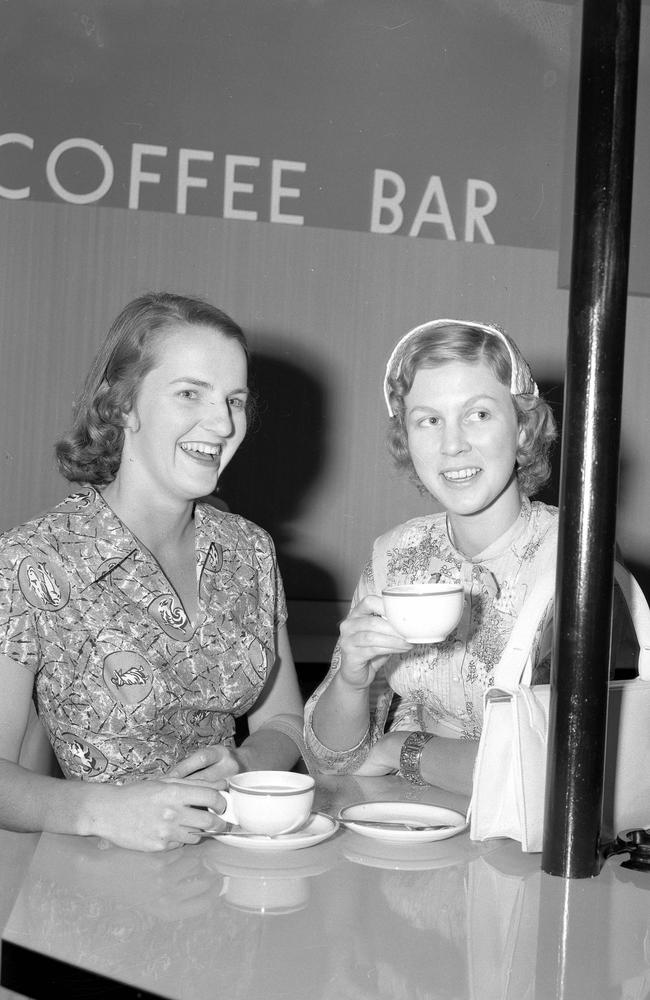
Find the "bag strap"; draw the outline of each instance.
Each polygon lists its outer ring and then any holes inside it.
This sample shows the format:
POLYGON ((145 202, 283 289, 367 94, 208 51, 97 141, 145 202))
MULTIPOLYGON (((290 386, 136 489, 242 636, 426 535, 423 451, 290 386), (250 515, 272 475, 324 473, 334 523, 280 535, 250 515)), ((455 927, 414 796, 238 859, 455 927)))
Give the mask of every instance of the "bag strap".
POLYGON ((516 619, 509 639, 499 661, 494 670, 493 681, 494 687, 512 690, 525 680, 529 682, 532 670, 531 653, 534 638, 545 611, 554 596, 556 572, 557 534, 554 526, 547 533, 542 543, 535 560, 536 582, 525 599, 516 619))
MULTIPOLYGON (((532 644, 543 615, 554 596, 556 559, 556 538, 546 538, 536 568, 539 574, 536 583, 525 600, 515 622, 510 638, 494 671, 494 687, 512 690, 522 683, 530 683, 532 644)), ((615 579, 626 602, 633 622, 639 647, 638 671, 640 679, 650 679, 650 607, 639 584, 631 572, 616 561, 614 568, 615 579)))

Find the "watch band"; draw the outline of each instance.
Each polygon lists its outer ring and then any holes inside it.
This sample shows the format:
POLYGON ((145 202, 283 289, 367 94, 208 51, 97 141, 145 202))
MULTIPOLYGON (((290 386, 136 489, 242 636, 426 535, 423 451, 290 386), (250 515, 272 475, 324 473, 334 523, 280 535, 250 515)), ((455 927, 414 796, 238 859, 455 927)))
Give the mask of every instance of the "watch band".
POLYGON ((414 785, 425 785, 429 783, 423 779, 420 768, 422 753, 425 745, 433 738, 434 734, 421 731, 417 731, 409 734, 402 745, 400 753, 400 775, 414 785))

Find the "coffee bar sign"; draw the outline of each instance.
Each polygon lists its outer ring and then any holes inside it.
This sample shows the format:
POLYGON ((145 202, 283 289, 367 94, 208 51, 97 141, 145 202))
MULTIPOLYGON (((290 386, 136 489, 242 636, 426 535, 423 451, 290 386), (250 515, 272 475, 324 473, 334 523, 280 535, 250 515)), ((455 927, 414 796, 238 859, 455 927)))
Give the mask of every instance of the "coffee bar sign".
MULTIPOLYGON (((218 182, 214 175, 214 150, 187 148, 171 150, 165 145, 134 143, 127 155, 128 184, 124 186, 124 208, 140 209, 143 191, 161 184, 165 175, 172 180, 172 201, 164 209, 186 215, 193 191, 211 188, 214 214, 224 218, 308 226, 303 186, 309 168, 307 162, 276 159, 264 164, 261 156, 224 155, 218 182), (256 190, 263 185, 269 200, 262 206, 256 190), (267 174, 261 185, 260 178, 265 170, 267 174)), ((418 236, 426 232, 450 240, 495 242, 489 227, 489 217, 497 207, 497 193, 490 181, 467 178, 462 218, 454 223, 441 176, 430 176, 411 220, 405 214, 406 182, 400 174, 392 170, 376 169, 369 183, 372 189, 367 227, 370 232, 418 236)), ((104 145, 83 136, 59 141, 39 165, 50 193, 62 201, 79 205, 100 204, 110 192, 115 182, 115 161, 104 145)), ((36 145, 34 136, 23 133, 0 134, 0 148, 14 146, 33 154, 36 145)), ((32 184, 16 181, 19 186, 0 185, 0 196, 13 201, 32 197, 32 184)), ((23 179, 33 168, 23 152, 24 165, 19 172, 23 179)))
MULTIPOLYGON (((570 240, 580 9, 575 3, 519 4, 508 0, 458 0, 452 5, 421 0, 313 0, 299 4, 288 0, 186 0, 182 3, 153 0, 59 0, 5 0, 0 10, 2 118, 0 122, 0 199, 45 201, 363 232, 382 235, 562 251, 565 260, 570 240)), ((635 185, 633 253, 645 268, 649 205, 644 184, 635 185)), ((647 174, 649 129, 637 128, 637 177, 647 174)), ((646 39, 642 38, 638 122, 646 119, 644 76, 646 39)), ((647 283, 632 261, 632 285, 647 283)))

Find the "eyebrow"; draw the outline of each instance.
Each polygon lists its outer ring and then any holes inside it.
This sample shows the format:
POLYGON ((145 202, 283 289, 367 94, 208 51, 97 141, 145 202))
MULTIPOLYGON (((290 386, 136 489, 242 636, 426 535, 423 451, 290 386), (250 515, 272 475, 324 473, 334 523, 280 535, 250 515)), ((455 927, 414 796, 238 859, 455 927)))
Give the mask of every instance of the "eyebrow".
MULTIPOLYGON (((487 394, 479 394, 469 398, 462 404, 464 407, 473 405, 482 400, 493 402, 498 402, 497 398, 487 394)), ((437 411, 438 408, 434 405, 419 404, 407 410, 409 414, 420 411, 426 411, 430 412, 437 411)))
MULTIPOLYGON (((181 383, 189 384, 199 388, 212 389, 214 388, 212 383, 192 376, 182 376, 172 380, 169 385, 175 385, 181 383)), ((239 394, 248 395, 250 391, 248 387, 231 389, 228 393, 228 395, 239 394)))

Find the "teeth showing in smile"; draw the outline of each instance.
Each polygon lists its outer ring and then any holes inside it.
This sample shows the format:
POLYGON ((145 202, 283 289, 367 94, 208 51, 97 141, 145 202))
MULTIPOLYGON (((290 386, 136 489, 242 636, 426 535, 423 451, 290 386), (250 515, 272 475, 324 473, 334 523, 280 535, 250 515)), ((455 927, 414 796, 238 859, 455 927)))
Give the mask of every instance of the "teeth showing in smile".
POLYGON ((204 442, 181 442, 180 448, 187 453, 199 453, 203 455, 215 457, 219 455, 221 451, 221 446, 204 442))
POLYGON ((457 470, 450 470, 443 473, 443 477, 447 480, 452 481, 464 481, 472 478, 480 472, 479 467, 473 467, 457 470))

